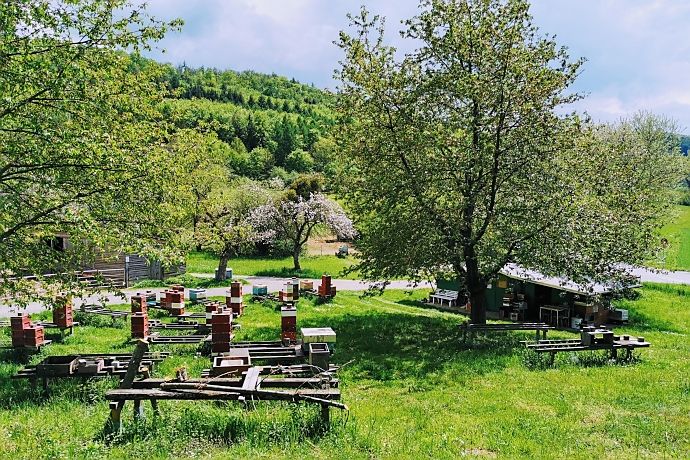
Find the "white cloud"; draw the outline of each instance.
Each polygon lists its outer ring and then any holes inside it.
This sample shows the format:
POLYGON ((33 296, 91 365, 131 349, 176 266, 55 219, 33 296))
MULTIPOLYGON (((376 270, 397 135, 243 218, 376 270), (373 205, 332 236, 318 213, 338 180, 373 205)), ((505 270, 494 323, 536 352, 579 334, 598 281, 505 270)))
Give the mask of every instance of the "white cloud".
MULTIPOLYGON (((557 34, 559 43, 569 46, 573 56, 584 56, 589 59, 575 89, 591 95, 576 106, 585 109, 596 119, 613 120, 640 109, 666 114, 677 118, 682 126, 690 127, 690 95, 686 81, 690 74, 690 0, 534 0, 533 11, 536 22, 545 33, 557 34)), ((165 18, 182 17, 186 22, 183 33, 169 36, 162 44, 168 51, 162 58, 174 63, 279 73, 324 87, 334 85, 331 78, 341 53, 332 43, 337 37, 338 31, 347 27, 346 13, 359 11, 360 0, 150 0, 150 10, 155 16, 165 18)), ((364 2, 371 11, 386 16, 390 40, 400 43, 395 31, 399 28, 399 21, 417 13, 417 0, 371 0, 364 2)))

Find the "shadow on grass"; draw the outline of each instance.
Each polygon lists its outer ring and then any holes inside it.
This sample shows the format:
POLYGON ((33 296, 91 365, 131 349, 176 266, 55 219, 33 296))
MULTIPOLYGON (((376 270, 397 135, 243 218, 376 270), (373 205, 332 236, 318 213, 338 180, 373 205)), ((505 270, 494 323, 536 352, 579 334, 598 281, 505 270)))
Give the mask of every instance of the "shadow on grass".
POLYGON ((679 329, 670 321, 648 315, 634 309, 629 309, 629 318, 627 326, 641 331, 669 332, 680 333, 684 332, 679 329))
POLYGON ((451 366, 462 369, 463 373, 478 375, 498 371, 508 366, 516 348, 525 337, 521 334, 499 334, 475 339, 471 348, 462 342, 462 336, 456 318, 419 316, 411 314, 386 312, 372 312, 358 315, 347 314, 322 320, 308 319, 299 323, 303 327, 330 326, 337 332, 336 352, 334 359, 341 364, 352 361, 347 367, 359 377, 383 381, 395 379, 412 378, 422 379, 431 374, 446 370, 451 366))

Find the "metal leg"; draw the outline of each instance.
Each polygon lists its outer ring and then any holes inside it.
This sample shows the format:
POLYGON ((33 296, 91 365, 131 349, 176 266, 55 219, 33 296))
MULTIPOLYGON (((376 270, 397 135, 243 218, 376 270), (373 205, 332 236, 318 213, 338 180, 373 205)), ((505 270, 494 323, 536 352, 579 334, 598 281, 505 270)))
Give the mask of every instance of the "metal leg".
POLYGON ((554 365, 555 357, 556 353, 554 352, 550 352, 550 358, 549 365, 552 366, 554 365))

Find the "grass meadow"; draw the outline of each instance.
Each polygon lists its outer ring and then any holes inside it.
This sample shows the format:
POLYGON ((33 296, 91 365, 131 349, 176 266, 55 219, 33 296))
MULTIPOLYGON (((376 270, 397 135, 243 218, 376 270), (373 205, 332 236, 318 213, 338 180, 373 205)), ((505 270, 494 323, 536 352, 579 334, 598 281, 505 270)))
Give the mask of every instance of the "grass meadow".
POLYGON ((690 270, 690 206, 679 206, 675 206, 675 219, 661 229, 661 237, 668 239, 668 248, 662 251, 659 257, 653 263, 656 267, 671 270, 690 270))
MULTIPOLYGON (((327 273, 337 278, 357 279, 357 273, 343 274, 343 270, 354 264, 356 260, 351 257, 345 258, 339 258, 333 255, 326 256, 304 256, 300 257, 301 271, 294 271, 292 257, 280 258, 233 258, 228 263, 228 267, 233 269, 233 273, 237 275, 271 276, 276 277, 287 277, 298 276, 304 278, 320 278, 322 274, 327 273)), ((208 253, 202 252, 193 252, 188 255, 186 269, 188 273, 214 273, 218 266, 218 258, 208 253)))
MULTIPOLYGON (((638 353, 634 363, 615 365, 599 354, 560 354, 553 369, 545 366, 543 360, 524 351, 518 342, 533 337, 529 334, 512 333, 477 339, 472 348, 462 344, 458 326, 465 318, 419 306, 425 292, 388 291, 381 297, 360 297, 359 293, 341 292, 332 304, 317 305, 309 300, 300 300, 298 326, 331 326, 339 335, 334 361, 343 365, 340 374, 343 401, 351 407, 349 413, 332 410, 333 429, 327 433, 318 430, 318 408, 261 403, 244 408, 238 404, 160 402, 161 417, 154 421, 147 403, 147 420, 135 423, 130 402, 124 413, 124 435, 110 440, 101 433, 109 412, 103 394, 115 381, 55 383, 48 398, 30 389, 27 382, 9 379, 20 366, 7 351, 0 359, 0 458, 341 458, 345 459, 568 458, 686 458, 690 457, 690 288, 645 284, 638 299, 618 302, 631 311, 631 323, 618 332, 644 336, 653 346, 638 353)), ((109 320, 89 320, 63 343, 54 343, 29 361, 37 362, 48 354, 131 350, 126 326, 113 327, 109 320)), ((280 315, 274 304, 247 303, 238 339, 275 339, 279 334, 280 315)), ((177 368, 185 366, 193 377, 210 364, 207 358, 197 356, 195 346, 165 347, 175 354, 156 369, 155 376, 173 376, 177 368)), ((3 343, 9 343, 8 331, 0 337, 3 343)), ((561 331, 553 337, 573 337, 561 331)))

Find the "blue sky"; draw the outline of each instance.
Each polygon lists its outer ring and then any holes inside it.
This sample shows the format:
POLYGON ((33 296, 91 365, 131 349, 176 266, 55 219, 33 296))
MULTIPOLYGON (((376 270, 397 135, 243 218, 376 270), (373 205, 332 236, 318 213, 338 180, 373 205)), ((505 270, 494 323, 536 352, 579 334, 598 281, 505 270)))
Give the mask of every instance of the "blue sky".
MULTIPOLYGON (((575 89, 588 95, 575 108, 589 113, 596 121, 613 121, 642 109, 677 119, 680 131, 690 134, 690 0, 533 0, 532 12, 542 32, 557 35, 558 42, 569 47, 572 56, 588 58, 575 89)), ((166 52, 156 51, 150 55, 167 62, 239 70, 249 69, 269 73, 273 72, 323 87, 335 87, 332 76, 341 52, 333 43, 339 31, 347 27, 346 12, 357 12, 363 2, 370 11, 387 17, 388 38, 393 45, 401 42, 396 32, 400 20, 414 15, 418 8, 415 0, 375 0, 371 1, 329 0, 148 0, 149 10, 156 17, 168 19, 179 17, 186 21, 182 32, 169 35, 160 45, 166 52)))

